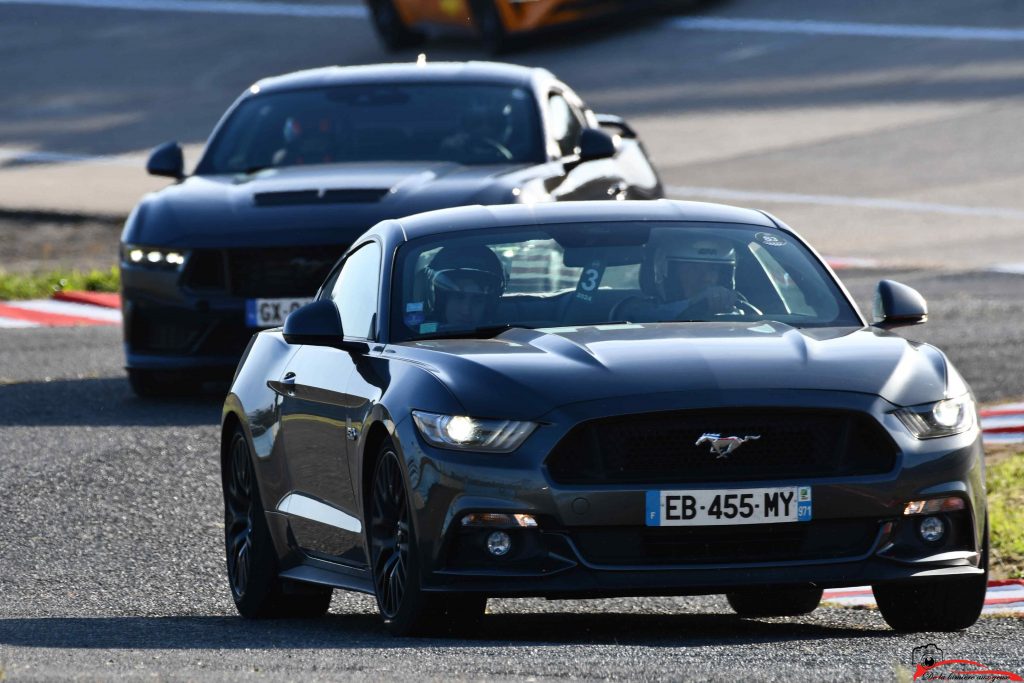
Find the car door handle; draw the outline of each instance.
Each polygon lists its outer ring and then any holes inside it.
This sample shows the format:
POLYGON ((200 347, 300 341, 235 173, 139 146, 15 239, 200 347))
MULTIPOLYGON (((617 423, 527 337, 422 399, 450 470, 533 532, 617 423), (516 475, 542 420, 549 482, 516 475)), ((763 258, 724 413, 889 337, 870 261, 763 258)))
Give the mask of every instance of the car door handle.
POLYGON ((282 396, 293 397, 295 396, 296 373, 292 372, 288 372, 278 381, 271 380, 267 382, 267 386, 276 393, 282 396))

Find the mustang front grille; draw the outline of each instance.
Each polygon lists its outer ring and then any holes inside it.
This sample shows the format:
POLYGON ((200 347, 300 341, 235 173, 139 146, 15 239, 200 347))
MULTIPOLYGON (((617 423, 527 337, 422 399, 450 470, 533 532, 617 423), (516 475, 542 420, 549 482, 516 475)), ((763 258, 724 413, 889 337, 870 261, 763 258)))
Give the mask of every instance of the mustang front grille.
POLYGON ((766 409, 741 409, 684 411, 634 415, 588 421, 577 426, 557 445, 546 461, 552 480, 564 484, 599 484, 608 483, 675 484, 874 474, 892 470, 898 448, 882 427, 867 414, 843 411, 766 409), (728 454, 718 455, 708 443, 696 444, 707 433, 741 437, 758 436, 728 454))
POLYGON ((195 250, 185 271, 183 285, 191 290, 226 290, 234 296, 252 298, 299 297, 313 297, 333 266, 346 249, 347 245, 264 248, 218 250, 195 250))

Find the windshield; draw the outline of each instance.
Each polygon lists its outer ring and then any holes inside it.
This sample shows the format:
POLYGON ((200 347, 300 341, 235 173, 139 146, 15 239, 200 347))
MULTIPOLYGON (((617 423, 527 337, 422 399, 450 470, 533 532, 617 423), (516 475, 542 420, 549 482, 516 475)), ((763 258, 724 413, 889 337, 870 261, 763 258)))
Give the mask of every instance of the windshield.
POLYGON ((614 323, 636 323, 775 320, 796 327, 861 325, 858 315, 818 260, 788 233, 754 226, 716 224, 643 222, 548 225, 446 233, 410 242, 399 249, 394 278, 391 335, 394 341, 494 334, 508 327, 545 328, 614 323))
POLYGON ((488 164, 534 163, 545 160, 536 105, 527 89, 508 85, 430 83, 426 84, 366 84, 255 95, 241 103, 215 137, 197 172, 203 174, 251 172, 269 167, 352 162, 396 161, 445 161, 471 165, 488 164))

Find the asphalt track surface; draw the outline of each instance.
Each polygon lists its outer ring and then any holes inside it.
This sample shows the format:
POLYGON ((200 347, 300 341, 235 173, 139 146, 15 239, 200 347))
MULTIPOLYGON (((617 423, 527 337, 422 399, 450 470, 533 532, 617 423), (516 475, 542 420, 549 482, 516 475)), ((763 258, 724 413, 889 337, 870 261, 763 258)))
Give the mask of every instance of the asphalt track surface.
MULTIPOLYGON (((964 633, 897 636, 874 611, 822 608, 804 618, 743 621, 733 617, 722 597, 574 601, 494 600, 480 637, 466 641, 392 639, 383 632, 370 598, 336 591, 329 618, 317 621, 246 622, 234 615, 224 575, 216 442, 219 396, 190 401, 140 401, 127 389, 117 328, 0 330, 0 672, 9 679, 334 680, 338 678, 503 679, 885 680, 908 676, 912 648, 933 641, 947 654, 1024 674, 1021 620, 988 617, 964 633)), ((881 270, 843 272, 843 279, 864 308, 879 276, 893 277, 919 288, 931 302, 932 321, 904 334, 935 342, 947 351, 984 402, 1024 396, 1018 350, 1024 345, 1024 276, 986 272, 993 265, 1024 263, 1019 122, 1024 98, 1024 52, 1021 42, 801 32, 776 25, 769 30, 700 29, 673 24, 694 18, 743 19, 1021 30, 1024 14, 1016 3, 992 1, 911 3, 720 2, 679 17, 588 29, 536 45, 509 58, 554 69, 598 109, 623 114, 640 130, 670 186, 693 198, 741 197, 781 215, 825 254, 882 260, 881 270)), ((0 209, 124 213, 143 189, 131 155, 169 137, 199 143, 233 96, 262 75, 329 63, 356 63, 386 60, 363 21, 0 4, 0 146, 52 157, 116 155, 105 163, 25 163, 0 155, 0 209)), ((449 38, 428 45, 431 59, 479 57, 472 42, 449 38)))

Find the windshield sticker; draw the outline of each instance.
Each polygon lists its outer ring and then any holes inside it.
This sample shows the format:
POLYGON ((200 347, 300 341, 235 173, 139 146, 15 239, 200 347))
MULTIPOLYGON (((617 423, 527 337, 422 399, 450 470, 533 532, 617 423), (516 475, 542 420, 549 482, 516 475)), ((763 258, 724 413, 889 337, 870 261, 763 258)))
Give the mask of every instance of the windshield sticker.
POLYGON ((424 334, 433 333, 437 331, 438 327, 438 323, 434 322, 424 323, 419 325, 419 333, 424 334))
POLYGON ((763 244, 772 247, 780 247, 786 245, 787 241, 783 238, 774 234, 763 232, 759 232, 754 236, 763 244))
POLYGON ((406 312, 422 312, 424 309, 424 302, 411 302, 406 304, 406 312))

